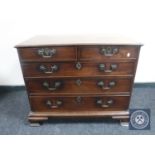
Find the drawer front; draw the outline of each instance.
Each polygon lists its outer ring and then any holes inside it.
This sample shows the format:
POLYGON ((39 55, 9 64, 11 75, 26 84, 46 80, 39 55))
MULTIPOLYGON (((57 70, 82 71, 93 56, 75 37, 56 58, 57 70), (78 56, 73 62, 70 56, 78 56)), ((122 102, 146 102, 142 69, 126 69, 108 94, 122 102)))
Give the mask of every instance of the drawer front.
POLYGON ((129 96, 104 96, 86 97, 77 96, 71 97, 54 97, 46 96, 48 97, 34 96, 30 96, 31 108, 33 112, 67 112, 76 111, 74 112, 83 111, 99 111, 118 110, 125 110, 128 108, 129 102, 129 96))
POLYGON ((94 76, 109 75, 120 75, 118 76, 125 75, 134 75, 134 69, 135 63, 133 62, 110 62, 92 63, 82 63, 79 62, 75 63, 25 63, 22 65, 23 69, 23 73, 25 77, 29 77, 48 76, 64 76, 62 77, 69 76, 77 76, 75 77, 84 76, 94 76))
POLYGON ((138 56, 138 47, 130 46, 102 46, 98 47, 94 46, 89 46, 91 47, 85 46, 87 47, 81 47, 80 50, 80 60, 96 60, 113 59, 136 59, 138 56))
POLYGON ((77 94, 75 93, 82 94, 100 94, 107 93, 105 94, 112 93, 126 93, 130 92, 131 88, 132 79, 126 78, 122 79, 112 78, 95 78, 97 79, 91 78, 87 78, 65 79, 55 79, 53 80, 49 78, 41 79, 37 79, 33 78, 35 79, 26 79, 26 83, 29 93, 36 94, 45 94, 43 95, 49 94, 53 94, 57 95, 64 94, 77 94))
POLYGON ((44 47, 42 48, 20 48, 19 47, 18 52, 20 56, 20 59, 23 61, 71 61, 76 60, 76 54, 77 56, 76 48, 74 47, 50 47, 44 48, 44 47))

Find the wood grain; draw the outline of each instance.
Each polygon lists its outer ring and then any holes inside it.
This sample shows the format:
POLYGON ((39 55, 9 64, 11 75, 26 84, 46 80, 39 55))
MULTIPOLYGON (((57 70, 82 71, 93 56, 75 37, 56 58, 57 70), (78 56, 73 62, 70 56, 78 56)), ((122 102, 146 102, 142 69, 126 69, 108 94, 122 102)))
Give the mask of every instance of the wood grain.
POLYGON ((92 60, 94 61, 95 60, 99 61, 107 59, 105 60, 125 59, 136 59, 138 56, 138 49, 137 51, 138 47, 136 46, 82 46, 84 47, 80 47, 80 60, 86 60, 84 61, 92 60), (112 56, 106 56, 103 54, 101 54, 101 49, 104 48, 110 48, 108 47, 113 48, 118 48, 118 52, 112 56))
POLYGON ((28 118, 31 123, 36 123, 47 120, 51 117, 111 117, 115 119, 126 120, 129 116, 128 108, 130 103, 131 96, 136 69, 140 50, 142 44, 123 39, 120 42, 117 36, 114 40, 110 41, 109 38, 103 39, 102 37, 98 38, 82 38, 79 41, 79 38, 74 38, 71 42, 70 38, 44 37, 36 37, 32 39, 16 46, 17 48, 28 95, 31 109, 28 118), (51 50, 55 49, 56 53, 48 58, 38 54, 38 50, 47 48, 51 50), (117 49, 117 52, 107 55, 100 50, 107 49, 117 49), (107 107, 104 105, 97 104, 97 100, 101 100, 105 103, 112 99, 112 103, 107 107), (60 87, 53 89, 56 82, 61 83, 60 87), (116 84, 114 86, 110 86, 111 82, 116 84), (101 82, 103 86, 102 87, 97 83, 101 82), (56 70, 53 70, 53 66, 56 66, 56 70), (44 70, 39 69, 41 65, 43 69, 44 70), (44 83, 46 83, 46 88, 44 84, 44 83))
POLYGON ((30 94, 53 94, 57 95, 62 94, 92 94, 117 93, 128 93, 131 91, 131 87, 132 79, 130 78, 114 78, 110 77, 108 78, 80 78, 81 81, 81 85, 77 85, 76 82, 78 79, 69 78, 65 79, 52 79, 48 78, 36 79, 26 79, 26 82, 27 88, 30 94), (52 91, 43 86, 43 83, 46 82, 50 84, 50 87, 55 87, 53 86, 55 82, 59 82, 59 80, 62 84, 62 86, 56 90, 52 91), (108 87, 110 82, 113 81, 115 81, 116 82, 116 86, 114 86, 109 89, 103 89, 96 84, 101 81, 102 81, 105 83, 105 87, 108 87))
POLYGON ((113 76, 117 75, 122 76, 127 75, 125 76, 130 76, 134 75, 134 62, 123 62, 112 61, 108 62, 93 62, 95 63, 89 62, 80 62, 81 66, 82 66, 81 69, 78 70, 76 67, 77 62, 72 62, 74 63, 69 62, 53 63, 46 63, 42 62, 38 63, 23 63, 22 65, 23 69, 23 73, 25 78, 30 77, 51 77, 86 77, 91 76, 89 77, 98 76, 113 76), (42 65, 49 71, 51 71, 51 67, 55 65, 58 66, 58 70, 53 72, 54 73, 48 73, 48 74, 44 72, 39 69, 42 65), (111 71, 111 72, 100 71, 99 66, 100 64, 104 64, 105 66, 105 70, 111 70, 111 65, 115 64, 117 67, 116 69, 111 71))
POLYGON ((41 56, 38 54, 38 50, 43 48, 44 49, 43 47, 37 48, 38 47, 34 48, 22 48, 18 49, 18 52, 20 56, 21 60, 21 61, 30 62, 35 61, 33 62, 38 61, 47 61, 45 62, 50 61, 50 62, 53 61, 75 61, 77 58, 76 48, 74 47, 57 47, 49 46, 51 47, 47 47, 45 48, 51 49, 55 49, 56 51, 56 52, 53 56, 49 58, 45 58, 41 56))
POLYGON ((129 96, 107 96, 101 97, 103 96, 89 97, 83 97, 82 96, 81 101, 79 104, 76 100, 77 97, 76 96, 72 97, 63 97, 65 96, 57 97, 52 97, 48 96, 44 97, 40 96, 31 96, 30 99, 31 104, 31 108, 33 112, 71 112, 75 112, 94 111, 98 111, 121 110, 127 110, 128 106, 129 96), (96 104, 96 101, 98 98, 103 100, 105 101, 111 99, 115 100, 114 101, 114 104, 109 106, 110 107, 102 107, 96 104), (47 105, 46 106, 46 102, 49 100, 54 103, 58 100, 60 100, 63 102, 61 106, 57 108, 53 108, 47 105))

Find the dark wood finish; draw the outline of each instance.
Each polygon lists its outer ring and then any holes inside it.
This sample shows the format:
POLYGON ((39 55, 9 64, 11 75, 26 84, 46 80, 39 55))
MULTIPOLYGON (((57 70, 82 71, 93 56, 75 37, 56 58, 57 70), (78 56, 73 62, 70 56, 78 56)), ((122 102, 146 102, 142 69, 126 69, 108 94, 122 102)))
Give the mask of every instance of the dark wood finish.
POLYGON ((122 60, 123 59, 128 59, 128 60, 132 59, 136 59, 138 56, 138 48, 140 47, 136 46, 84 46, 86 47, 81 47, 80 50, 80 60, 86 60, 84 61, 89 60, 93 61, 95 60, 99 61, 104 60, 118 59, 122 60), (118 52, 117 53, 112 55, 113 56, 106 56, 100 52, 104 48, 110 48, 108 47, 113 48, 118 48, 118 52))
POLYGON ((131 87, 132 79, 126 78, 95 78, 97 79, 91 78, 69 79, 55 79, 53 80, 49 78, 47 79, 43 78, 41 79, 26 79, 26 82, 27 88, 30 94, 53 94, 57 95, 62 94, 102 94, 107 93, 105 94, 114 93, 128 93, 131 91, 131 87), (49 83, 49 88, 52 87, 54 87, 55 82, 59 82, 59 81, 63 84, 55 90, 49 90, 47 87, 43 86, 44 81, 45 82, 49 83), (105 82, 103 87, 98 86, 98 84, 101 81, 105 82), (110 82, 114 82, 113 81, 116 83, 115 86, 110 86, 110 82), (77 84, 77 80, 81 80, 80 85, 77 84))
POLYGON ((116 111, 123 110, 127 110, 128 106, 129 98, 129 96, 107 96, 85 97, 81 97, 81 102, 78 102, 77 100, 77 96, 71 97, 63 97, 65 96, 56 97, 46 96, 48 97, 36 96, 31 96, 30 99, 31 104, 31 108, 33 112, 70 112, 75 111, 73 112, 88 111, 107 111, 112 110, 110 111, 118 110, 116 111), (101 99, 104 101, 113 100, 114 103, 112 105, 106 106, 97 105, 97 100, 98 100, 101 99), (62 101, 62 105, 58 106, 54 106, 54 103, 55 105, 57 101, 62 101), (48 105, 47 106, 47 101, 51 101, 53 103, 53 107, 48 105))
POLYGON ((109 62, 100 62, 94 63, 84 62, 80 62, 81 65, 81 69, 77 69, 76 66, 77 62, 69 63, 71 62, 59 63, 25 63, 22 65, 23 69, 23 73, 25 77, 87 77, 92 76, 90 77, 97 76, 133 76, 134 74, 134 62, 118 62, 113 61, 109 62), (57 71, 50 72, 52 66, 56 66, 58 67, 57 71), (104 64, 105 66, 105 70, 100 70, 99 66, 100 64, 104 64), (113 70, 111 69, 111 65, 115 65, 117 66, 116 69, 113 70), (40 67, 43 66, 47 69, 44 71, 45 70, 41 70, 40 67), (45 73, 45 71, 46 71, 50 71, 46 73, 45 73))
POLYGON ((39 47, 37 48, 38 47, 32 48, 19 48, 18 50, 19 56, 20 54, 21 61, 29 62, 46 61, 44 62, 51 61, 49 62, 54 61, 75 61, 77 57, 76 52, 76 48, 74 47, 55 47, 51 46, 53 47, 47 47, 46 48, 51 49, 55 49, 56 51, 56 53, 51 57, 49 57, 45 58, 38 54, 38 50, 42 49, 46 49, 45 48, 45 47, 39 47))
POLYGON ((56 44, 56 42, 49 44, 49 40, 46 44, 41 43, 37 45, 34 39, 34 45, 26 43, 22 45, 17 45, 20 60, 23 74, 30 103, 31 111, 28 118, 31 123, 35 125, 46 120, 50 117, 112 117, 113 119, 128 120, 129 116, 128 109, 131 97, 132 90, 141 44, 133 44, 135 43, 127 44, 123 43, 111 44, 106 42, 102 44, 96 42, 88 44, 66 44, 64 39, 62 44, 56 44))

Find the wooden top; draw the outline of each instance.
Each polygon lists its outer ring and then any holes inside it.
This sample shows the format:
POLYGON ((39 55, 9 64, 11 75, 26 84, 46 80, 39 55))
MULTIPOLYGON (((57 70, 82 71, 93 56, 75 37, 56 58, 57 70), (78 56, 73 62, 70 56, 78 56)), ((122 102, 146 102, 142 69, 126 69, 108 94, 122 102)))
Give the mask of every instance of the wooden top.
POLYGON ((86 35, 88 36, 80 35, 74 35, 67 36, 63 35, 58 35, 56 36, 36 36, 19 44, 18 43, 15 47, 17 48, 20 47, 28 47, 45 46, 54 46, 65 45, 63 46, 72 45, 137 45, 141 46, 143 44, 139 42, 138 42, 123 36, 119 36, 101 35, 86 35))

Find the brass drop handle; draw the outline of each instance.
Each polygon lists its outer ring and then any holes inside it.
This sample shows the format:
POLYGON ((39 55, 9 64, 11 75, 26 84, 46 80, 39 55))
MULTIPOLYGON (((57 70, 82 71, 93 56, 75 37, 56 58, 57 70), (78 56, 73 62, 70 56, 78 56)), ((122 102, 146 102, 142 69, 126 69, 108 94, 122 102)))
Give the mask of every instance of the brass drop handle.
POLYGON ((56 103, 59 107, 60 106, 64 103, 60 100, 57 100, 56 103))
POLYGON ((110 65, 111 71, 112 71, 116 70, 118 66, 117 64, 112 64, 110 65))
POLYGON ((56 53, 56 49, 52 48, 53 49, 47 48, 40 48, 42 49, 38 49, 38 55, 43 57, 44 58, 49 58, 53 57, 56 53))
POLYGON ((108 104, 106 105, 110 105, 109 106, 114 104, 114 100, 112 99, 108 99, 106 103, 108 104))
POLYGON ((105 85, 104 81, 99 81, 98 83, 97 81, 97 86, 101 87, 103 90, 105 85))
POLYGON ((110 81, 108 85, 111 89, 112 87, 116 86, 116 82, 114 81, 110 81))
POLYGON ((51 108, 57 108, 59 107, 64 103, 60 100, 55 101, 57 102, 52 102, 49 100, 47 100, 46 103, 47 106, 51 108))
POLYGON ((49 69, 44 65, 40 65, 39 68, 40 71, 46 74, 50 74, 55 72, 58 71, 59 68, 58 65, 54 65, 50 66, 50 69, 49 69))
POLYGON ((108 57, 112 56, 117 53, 118 53, 119 49, 118 51, 118 48, 112 47, 107 47, 105 48, 101 48, 100 53, 101 55, 108 56, 108 57))
POLYGON ((101 105, 105 103, 104 102, 102 99, 97 99, 96 102, 97 105, 101 105))
POLYGON ((100 71, 105 71, 105 64, 99 64, 99 66, 98 66, 100 71))
POLYGON ((43 86, 49 90, 50 91, 54 91, 61 87, 62 86, 62 82, 58 81, 54 82, 51 87, 51 84, 45 81, 44 83, 43 81, 43 86))
POLYGON ((99 64, 99 66, 98 66, 100 71, 105 71, 103 72, 109 73, 117 69, 118 65, 117 67, 117 64, 112 64, 110 65, 110 69, 106 69, 106 68, 105 64, 99 64))
POLYGON ((108 86, 106 86, 104 81, 100 80, 102 81, 98 81, 97 83, 97 87, 98 86, 103 89, 106 90, 106 89, 110 89, 116 85, 116 82, 114 81, 110 81, 108 84, 108 86))
POLYGON ((97 99, 96 102, 97 105, 103 108, 106 108, 114 104, 114 100, 113 99, 109 99, 106 101, 105 101, 102 99, 97 99))

